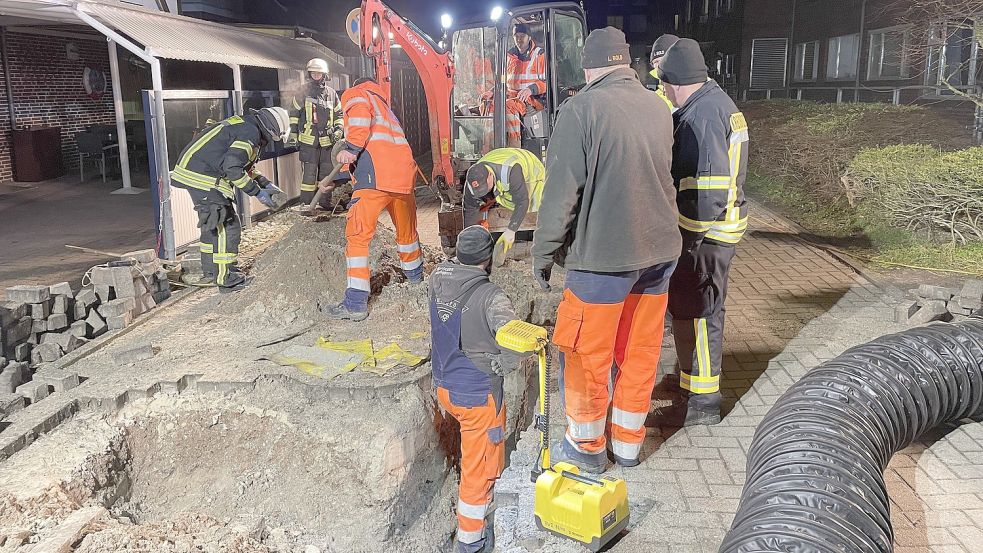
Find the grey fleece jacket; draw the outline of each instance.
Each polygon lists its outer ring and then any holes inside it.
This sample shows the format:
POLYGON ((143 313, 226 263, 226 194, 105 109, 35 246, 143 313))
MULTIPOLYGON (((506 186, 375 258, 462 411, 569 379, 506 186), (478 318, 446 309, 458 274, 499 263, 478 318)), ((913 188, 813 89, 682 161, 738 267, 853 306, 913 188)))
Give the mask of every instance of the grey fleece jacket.
POLYGON ((493 380, 497 378, 492 369, 493 359, 507 367, 509 372, 517 367, 519 356, 500 348, 495 339, 496 331, 509 322, 517 318, 510 299, 500 287, 490 282, 486 271, 479 267, 459 264, 456 260, 439 264, 430 277, 430 285, 433 296, 438 303, 451 303, 460 298, 467 289, 480 282, 485 282, 472 295, 465 307, 462 317, 462 334, 461 338, 462 350, 478 369, 492 376, 493 380))
POLYGON ((619 68, 589 84, 561 107, 547 152, 547 177, 532 252, 536 268, 555 262, 568 270, 615 272, 638 270, 678 259, 682 244, 677 222, 676 194, 671 173, 673 135, 672 118, 663 101, 640 83, 635 72, 628 68, 619 68))

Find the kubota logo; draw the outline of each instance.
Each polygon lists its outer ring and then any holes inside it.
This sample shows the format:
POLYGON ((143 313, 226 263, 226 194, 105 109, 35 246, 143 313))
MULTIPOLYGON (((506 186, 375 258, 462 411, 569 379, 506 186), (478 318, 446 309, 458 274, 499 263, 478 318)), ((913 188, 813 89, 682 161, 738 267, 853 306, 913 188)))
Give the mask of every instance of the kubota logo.
POLYGON ((410 42, 422 55, 428 55, 429 52, 426 46, 415 34, 411 32, 406 32, 407 41, 410 42))

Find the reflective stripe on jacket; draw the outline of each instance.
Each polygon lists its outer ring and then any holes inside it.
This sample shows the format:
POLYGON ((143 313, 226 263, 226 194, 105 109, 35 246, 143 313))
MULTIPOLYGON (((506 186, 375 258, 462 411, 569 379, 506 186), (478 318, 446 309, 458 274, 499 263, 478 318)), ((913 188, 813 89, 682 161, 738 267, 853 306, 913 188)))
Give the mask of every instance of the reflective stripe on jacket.
POLYGON ((748 213, 743 187, 747 171, 749 134, 745 118, 728 95, 713 80, 709 80, 674 114, 675 136, 672 173, 677 190, 677 204, 679 212, 679 225, 685 241, 693 242, 705 239, 727 244, 738 244, 747 229, 748 213))
POLYGON ((516 203, 510 190, 509 175, 514 165, 520 167, 525 181, 529 196, 529 207, 528 212, 538 212, 541 204, 542 196, 546 175, 545 167, 542 161, 534 154, 522 148, 500 148, 491 151, 480 159, 477 163, 488 163, 501 167, 495 176, 494 194, 498 204, 512 211, 516 209, 516 203))
POLYGON ((410 147, 400 123, 383 97, 381 87, 372 81, 367 81, 345 91, 342 97, 346 142, 347 149, 358 156, 352 174, 356 189, 370 188, 388 192, 404 194, 411 193, 415 182, 416 164, 410 147))
POLYGON ((228 199, 234 198, 234 188, 238 188, 248 195, 255 196, 261 188, 255 179, 260 176, 254 165, 259 156, 261 140, 261 131, 253 115, 231 117, 203 129, 181 153, 170 176, 172 183, 180 187, 209 191, 217 190, 228 199))

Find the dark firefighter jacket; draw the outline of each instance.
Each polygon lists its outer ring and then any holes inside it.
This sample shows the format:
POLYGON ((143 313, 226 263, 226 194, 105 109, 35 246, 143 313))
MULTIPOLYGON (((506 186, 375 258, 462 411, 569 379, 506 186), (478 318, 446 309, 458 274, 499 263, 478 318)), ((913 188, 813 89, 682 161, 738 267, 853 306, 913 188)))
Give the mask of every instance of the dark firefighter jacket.
POLYGON ((714 81, 710 80, 674 113, 675 133, 672 170, 673 179, 678 191, 679 224, 685 243, 693 243, 705 239, 726 244, 737 244, 747 229, 748 214, 743 188, 747 170, 749 134, 745 118, 728 95, 714 81))
POLYGON ((331 87, 323 88, 315 83, 311 83, 303 98, 294 97, 291 116, 291 139, 297 141, 299 149, 304 150, 310 148, 322 147, 329 148, 336 142, 343 138, 343 112, 339 95, 331 87))
POLYGON ((259 194, 261 187, 257 180, 263 177, 254 170, 254 163, 258 158, 262 141, 262 132, 254 115, 232 116, 204 128, 181 153, 171 174, 171 182, 180 187, 209 191, 216 190, 229 199, 234 198, 234 187, 251 196, 259 194))

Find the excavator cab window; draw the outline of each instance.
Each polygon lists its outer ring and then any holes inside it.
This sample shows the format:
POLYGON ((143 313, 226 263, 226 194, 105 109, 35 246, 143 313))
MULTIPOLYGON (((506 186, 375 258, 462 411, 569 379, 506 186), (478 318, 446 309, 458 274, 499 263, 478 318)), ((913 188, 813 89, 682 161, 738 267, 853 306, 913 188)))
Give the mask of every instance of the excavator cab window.
POLYGON ((506 73, 507 96, 506 113, 507 127, 512 126, 508 146, 522 146, 537 153, 548 134, 548 118, 550 99, 548 50, 544 11, 518 13, 512 20, 507 50, 506 73), (521 139, 517 140, 516 125, 521 126, 521 139))
POLYGON ((552 48, 553 58, 554 92, 556 100, 554 111, 566 100, 574 95, 585 86, 586 81, 582 65, 582 52, 585 40, 583 23, 581 18, 572 14, 555 11, 553 15, 553 41, 552 48))
POLYGON ((454 156, 460 159, 476 160, 494 148, 494 131, 493 96, 495 84, 496 50, 496 30, 493 26, 459 30, 454 33, 452 50, 455 70, 453 96, 454 134, 454 156))

